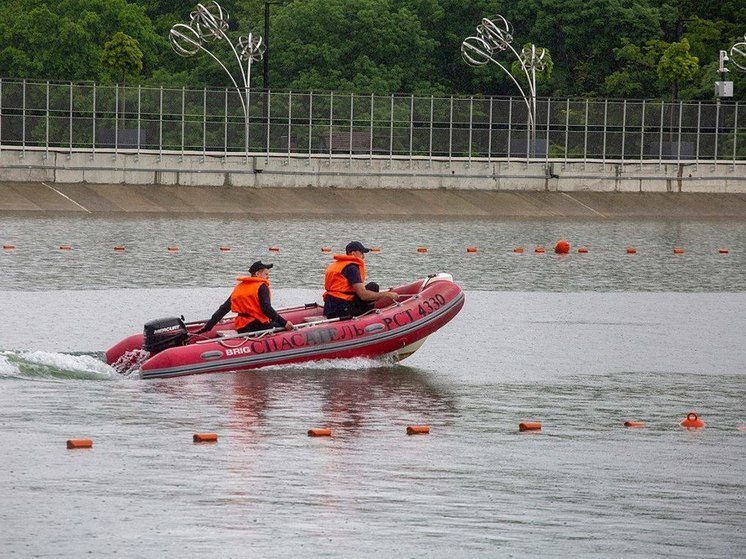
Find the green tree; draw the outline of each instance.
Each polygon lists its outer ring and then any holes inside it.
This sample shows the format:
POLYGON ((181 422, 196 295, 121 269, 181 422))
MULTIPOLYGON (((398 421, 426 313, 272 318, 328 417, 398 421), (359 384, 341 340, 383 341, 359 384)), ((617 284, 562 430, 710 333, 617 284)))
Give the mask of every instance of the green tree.
POLYGON ((699 69, 698 59, 690 54, 690 46, 688 40, 685 38, 680 41, 669 45, 663 53, 657 65, 657 74, 663 82, 670 85, 672 98, 674 100, 678 99, 679 84, 683 81, 686 82, 693 80, 696 76, 699 69))
POLYGON ((398 7, 393 0, 305 0, 291 3, 273 17, 273 30, 271 39, 273 86, 297 89, 327 89, 381 93, 404 91, 430 91, 432 71, 441 57, 451 54, 436 52, 436 41, 427 36, 414 13, 405 6, 398 7))
POLYGON ((120 82, 125 83, 127 78, 135 76, 139 74, 143 67, 142 59, 143 54, 139 47, 138 42, 127 34, 118 31, 105 45, 101 57, 101 62, 103 67, 113 73, 114 76, 118 78, 120 82))

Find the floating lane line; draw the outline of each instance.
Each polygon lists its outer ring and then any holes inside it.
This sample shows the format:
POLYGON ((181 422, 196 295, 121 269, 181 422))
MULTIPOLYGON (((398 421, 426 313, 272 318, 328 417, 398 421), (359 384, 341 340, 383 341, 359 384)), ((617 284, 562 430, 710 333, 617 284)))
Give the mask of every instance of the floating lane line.
POLYGON ((58 190, 44 182, 41 182, 41 184, 47 187, 56 193, 74 204, 83 210, 88 213, 92 213, 92 212, 71 198, 58 190))

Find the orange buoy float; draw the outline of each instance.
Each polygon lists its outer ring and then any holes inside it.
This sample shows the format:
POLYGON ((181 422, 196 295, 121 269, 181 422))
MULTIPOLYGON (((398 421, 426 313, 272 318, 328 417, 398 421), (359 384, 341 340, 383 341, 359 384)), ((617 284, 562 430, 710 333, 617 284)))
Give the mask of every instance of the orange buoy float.
POLYGON ((681 426, 688 429, 696 429, 703 428, 707 425, 703 420, 699 419, 698 415, 694 412, 690 412, 685 419, 680 422, 681 426))
POLYGON ((407 435, 425 434, 429 434, 430 430, 430 426, 424 425, 411 425, 406 427, 406 431, 407 435))
POLYGON ((193 443, 218 442, 218 435, 215 433, 195 433, 193 436, 193 443))
POLYGON ((230 252, 231 250, 232 249, 228 246, 220 246, 219 248, 220 252, 230 252))
POLYGON ((729 254, 729 249, 725 248, 722 248, 717 251, 721 254, 729 254))
POLYGON ((308 430, 308 437, 331 437, 331 429, 327 428, 313 428, 308 430))
POLYGON ((523 432, 526 431, 534 431, 541 430, 542 426, 540 422, 520 422, 519 425, 519 431, 523 432))
POLYGON ((167 251, 170 252, 178 252, 178 247, 174 246, 169 246, 168 248, 167 246, 167 251))
POLYGON ((427 247, 421 246, 419 247, 417 247, 417 252, 420 253, 427 253, 428 251, 427 247))
POLYGON ((126 251, 125 246, 121 245, 118 245, 114 247, 114 251, 126 251))
POLYGON ((540 246, 535 248, 535 253, 539 254, 543 254, 545 253, 545 249, 542 247, 540 246))
POLYGON ((644 422, 636 421, 625 421, 623 426, 630 428, 643 428, 646 426, 644 422))
POLYGON ((372 252, 370 253, 380 253, 381 251, 380 247, 371 247, 370 251, 372 252))
POLYGON ((577 251, 577 252, 581 254, 585 254, 589 252, 588 248, 584 247, 579 247, 577 251))
POLYGON ((568 241, 562 239, 557 242, 554 248, 554 252, 557 254, 569 254, 570 250, 570 245, 568 241))
POLYGON ((68 449, 92 448, 94 442, 90 439, 71 439, 66 441, 66 445, 68 449))
POLYGON ((673 250, 673 254, 677 255, 684 254, 684 249, 682 248, 674 248, 673 250))
POLYGON ((321 250, 322 253, 327 253, 331 252, 331 248, 329 247, 322 247, 321 250))
POLYGON ((3 249, 6 250, 12 250, 16 248, 15 245, 9 244, 5 244, 4 246, 3 244, 3 249))
POLYGON ((60 244, 59 249, 63 251, 67 251, 72 250, 72 246, 70 245, 61 245, 60 244))
POLYGON ((524 253, 524 249, 521 247, 517 247, 513 249, 513 252, 517 254, 522 254, 524 253))
POLYGON ((633 247, 629 247, 626 249, 626 253, 629 254, 636 254, 637 252, 635 248, 633 247))
POLYGON ((269 252, 279 252, 280 250, 280 248, 278 247, 269 247, 269 252))
POLYGON ((466 252, 469 253, 476 253, 477 251, 477 247, 471 246, 472 247, 467 247, 466 252))

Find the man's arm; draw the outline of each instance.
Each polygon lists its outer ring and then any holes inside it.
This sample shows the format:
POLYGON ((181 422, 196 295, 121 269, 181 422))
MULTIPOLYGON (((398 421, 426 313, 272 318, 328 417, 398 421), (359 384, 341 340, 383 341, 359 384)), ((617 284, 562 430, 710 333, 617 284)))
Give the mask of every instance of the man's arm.
POLYGON ((358 266, 354 264, 348 264, 342 271, 342 273, 350 283, 357 297, 363 301, 370 302, 385 298, 389 298, 393 300, 397 300, 399 295, 392 291, 381 292, 377 292, 366 289, 362 282, 358 266))
POLYGON ((231 301, 230 296, 217 310, 201 329, 195 333, 202 333, 206 332, 210 330, 230 311, 231 307, 231 301))
POLYGON ((356 295, 363 301, 369 302, 387 298, 394 300, 398 300, 399 296, 397 293, 392 291, 376 292, 368 290, 361 282, 352 285, 356 295))
POLYGON ((287 329, 293 329, 293 324, 286 320, 278 313, 274 309, 271 305, 269 289, 266 285, 261 285, 258 291, 258 295, 261 311, 271 320, 280 324, 287 329))

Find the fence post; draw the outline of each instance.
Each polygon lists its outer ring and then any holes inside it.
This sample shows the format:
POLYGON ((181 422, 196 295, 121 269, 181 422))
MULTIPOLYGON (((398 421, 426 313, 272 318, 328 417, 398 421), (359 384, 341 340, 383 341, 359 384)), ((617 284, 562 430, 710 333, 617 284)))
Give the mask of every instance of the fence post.
POLYGON ((622 165, 624 165, 625 157, 625 151, 626 129, 626 125, 627 103, 626 97, 623 102, 623 114, 622 131, 621 154, 621 159, 622 165))
POLYGON ((509 99, 509 103, 508 126, 508 131, 507 154, 507 161, 509 166, 511 159, 511 153, 512 131, 512 108, 513 106, 512 95, 509 99))
POLYGON ((694 157, 694 161, 695 161, 694 165, 696 169, 699 169, 699 137, 702 120, 702 101, 698 101, 697 104, 697 145, 694 157))
POLYGON ((714 158, 714 165, 717 166, 718 162, 719 125, 720 103, 720 99, 718 98, 716 102, 716 121, 715 125, 714 158))
POLYGON ((450 100, 449 125, 449 148, 448 152, 449 162, 449 168, 452 162, 452 148, 453 126, 453 109, 454 99, 452 94, 450 100))
POLYGON ((587 158, 588 154, 587 150, 588 140, 588 127, 589 105, 589 100, 590 99, 586 98, 585 109, 584 137, 583 167, 585 171, 587 164, 587 158))
POLYGON ((329 122, 329 140, 328 144, 329 154, 329 164, 331 164, 332 156, 332 145, 333 123, 333 90, 330 93, 330 99, 329 122))
POLYGON ((646 106, 646 101, 647 100, 643 99, 642 104, 641 126, 640 149, 640 169, 642 169, 644 158, 644 142, 645 128, 646 106))
POLYGON ((369 143, 369 165, 372 165, 373 145, 373 138, 374 130, 373 126, 374 114, 374 94, 371 93, 370 108, 370 120, 369 143))
MULTIPOLYGON (((250 151, 249 136, 250 130, 249 126, 250 98, 251 92, 249 89, 246 93, 246 104, 244 118, 244 131, 245 153, 244 155, 245 159, 245 163, 248 167, 250 159, 249 155, 250 151)), ((240 91, 239 94, 240 97, 240 91)))
MULTIPOLYGON (((116 159, 118 154, 118 128, 119 124, 118 120, 119 112, 118 114, 119 104, 119 84, 117 83, 115 87, 115 139, 114 154, 113 158, 116 159)), ((182 146, 183 144, 183 130, 182 132, 182 146)))
POLYGON ((288 91, 288 128, 287 151, 287 161, 289 164, 291 149, 292 117, 292 91, 288 91))
POLYGON ((350 93, 350 117, 349 140, 349 146, 348 165, 351 164, 352 155, 353 147, 353 133, 354 111, 354 93, 350 93))
POLYGON ((72 155, 73 129, 73 84, 71 81, 69 84, 69 146, 68 159, 70 159, 72 155))
POLYGON ((266 146, 266 153, 265 160, 268 165, 269 161, 270 146, 271 132, 271 91, 267 90, 266 94, 267 94, 266 100, 267 114, 266 133, 267 131, 266 146))
MULTIPOLYGON (((3 82, 2 77, 0 77, 0 154, 2 151, 2 98, 3 82)), ((48 146, 48 141, 47 144, 48 146)))
POLYGON ((49 115, 50 107, 49 101, 50 93, 49 89, 50 85, 48 79, 46 82, 46 106, 45 129, 45 154, 44 158, 47 159, 49 151, 49 131, 50 119, 49 115))
POLYGON ((549 153, 550 142, 549 141, 550 134, 551 106, 551 99, 549 96, 547 99, 547 114, 546 135, 546 139, 545 162, 545 167, 548 167, 549 153))
POLYGON ((738 118, 738 101, 736 101, 734 109, 734 120, 733 137, 734 135, 733 142, 733 163, 732 161, 733 168, 735 171, 736 162, 737 148, 738 118))
POLYGON ((207 103, 206 101, 207 97, 206 90, 206 86, 203 89, 203 145, 202 162, 204 162, 206 158, 206 123, 207 119, 206 114, 207 103))
POLYGON ((473 96, 470 96, 469 101, 469 128, 468 151, 468 168, 471 164, 472 154, 472 145, 473 123, 473 96))
POLYGON ((24 78, 22 85, 22 157, 25 157, 26 139, 26 81, 24 78))
POLYGON ((389 166, 391 166, 393 155, 393 143, 394 109, 394 96, 392 92, 390 99, 390 142, 389 149, 390 153, 389 166))
POLYGON ((680 166, 681 154, 682 125, 683 101, 680 100, 679 105, 678 131, 677 148, 677 165, 678 163, 680 166))
POLYGON ((431 95, 430 112, 430 119, 429 142, 429 166, 433 165, 432 164, 433 150, 432 151, 433 137, 434 113, 434 95, 431 95))
POLYGON ((313 119, 313 95, 312 90, 309 93, 309 122, 308 145, 308 163, 310 166, 310 162, 312 153, 312 141, 313 119))
POLYGON ((566 107, 565 138, 565 142, 564 165, 566 166, 568 163, 569 134, 569 125, 570 105, 570 101, 569 96, 566 101, 566 107))
POLYGON ((228 151, 228 88, 225 88, 224 93, 224 161, 227 161, 228 151))
POLYGON ((96 145, 96 82, 93 82, 92 101, 92 143, 91 160, 93 160, 95 155, 96 145))
POLYGON ((494 97, 490 96, 489 110, 488 133, 488 158, 487 167, 491 166, 491 160, 492 138, 493 114, 493 103, 494 97))
POLYGON ((660 125, 659 150, 659 170, 662 166, 662 162, 663 158, 662 150, 664 130, 664 113, 665 103, 662 99, 661 102, 660 125))
POLYGON ((414 96, 412 93, 410 103, 410 127, 409 150, 409 154, 410 166, 411 168, 413 153, 413 135, 414 119, 413 115, 414 105, 414 96))
POLYGON ((182 162, 184 157, 185 143, 185 86, 183 86, 182 89, 181 108, 182 112, 181 117, 181 160, 182 162))
POLYGON ((163 145, 163 86, 159 86, 159 130, 158 151, 159 149, 158 159, 159 163, 162 159, 163 145))
POLYGON ((138 84, 138 99, 137 108, 138 106, 137 113, 137 156, 136 160, 139 160, 140 151, 141 147, 141 84, 138 84))
POLYGON ((602 154, 602 164, 605 172, 606 159, 606 155, 607 135, 608 131, 607 126, 608 104, 608 97, 604 101, 604 110, 603 131, 602 154))

